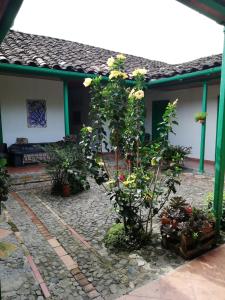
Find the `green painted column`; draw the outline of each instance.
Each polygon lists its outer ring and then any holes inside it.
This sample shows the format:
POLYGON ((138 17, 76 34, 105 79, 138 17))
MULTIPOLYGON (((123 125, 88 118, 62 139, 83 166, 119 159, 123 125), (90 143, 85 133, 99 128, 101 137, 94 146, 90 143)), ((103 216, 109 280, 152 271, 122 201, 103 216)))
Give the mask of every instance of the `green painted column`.
POLYGON ((225 159, 225 35, 224 38, 224 47, 222 63, 221 77, 220 90, 220 96, 218 114, 218 125, 217 132, 216 149, 215 172, 214 195, 214 205, 213 207, 216 218, 216 225, 217 231, 219 231, 222 214, 222 206, 224 186, 225 159))
POLYGON ((70 131, 69 116, 69 98, 68 87, 68 83, 64 81, 64 87, 63 85, 64 95, 64 114, 65 130, 65 136, 66 136, 70 135, 70 131))
MULTIPOLYGON (((206 120, 201 126, 201 136, 200 153, 199 171, 200 174, 204 173, 204 167, 205 151, 205 147, 206 129, 206 120)), ((207 104, 208 86, 206 80, 203 84, 203 88, 202 105, 202 112, 207 112, 207 104)))

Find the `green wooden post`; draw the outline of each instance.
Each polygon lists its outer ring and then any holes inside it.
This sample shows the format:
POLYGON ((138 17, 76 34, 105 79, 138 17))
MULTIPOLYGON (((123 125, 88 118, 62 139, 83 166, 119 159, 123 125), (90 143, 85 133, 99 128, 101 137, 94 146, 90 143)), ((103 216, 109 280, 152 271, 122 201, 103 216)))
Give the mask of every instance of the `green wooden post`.
POLYGON ((64 114, 65 130, 65 136, 66 136, 70 135, 70 131, 69 116, 69 100, 68 87, 68 83, 64 81, 64 114))
MULTIPOLYGON (((206 129, 206 120, 201 126, 201 137, 200 154, 199 171, 200 174, 204 173, 204 167, 205 151, 205 147, 206 129)), ((202 112, 207 112, 207 102, 208 86, 206 80, 203 84, 203 88, 202 105, 202 112)))
MULTIPOLYGON (((220 225, 222 214, 222 205, 223 199, 224 183, 225 161, 225 36, 224 37, 224 47, 222 63, 221 76, 220 91, 220 95, 218 115, 217 141, 216 148, 215 174, 214 193, 214 211, 216 218, 216 228, 218 233, 220 229, 220 225)), ((223 33, 225 34, 225 29, 223 33)))

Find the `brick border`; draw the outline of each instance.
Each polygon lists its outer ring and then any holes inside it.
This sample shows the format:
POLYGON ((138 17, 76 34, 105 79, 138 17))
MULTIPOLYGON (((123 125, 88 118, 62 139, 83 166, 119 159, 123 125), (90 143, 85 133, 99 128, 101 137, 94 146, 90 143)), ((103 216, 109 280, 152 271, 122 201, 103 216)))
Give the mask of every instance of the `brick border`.
MULTIPOLYGON (((53 248, 55 252, 64 264, 67 269, 72 275, 75 280, 76 280, 83 290, 89 297, 90 299, 94 299, 100 296, 100 295, 96 289, 80 269, 77 262, 69 255, 57 239, 51 235, 46 226, 42 222, 31 208, 27 204, 23 198, 15 192, 11 192, 11 194, 14 198, 26 212, 36 226, 38 230, 44 238, 48 241, 49 245, 53 248)), ((36 273, 37 277, 41 274, 36 273)), ((32 258, 29 258, 31 262, 32 258)), ((40 281, 40 277, 39 278, 40 281)))
POLYGON ((82 245, 83 246, 90 250, 93 250, 95 253, 95 250, 89 242, 79 233, 73 228, 64 221, 51 207, 41 200, 38 196, 34 195, 34 197, 38 199, 38 201, 40 201, 42 205, 46 207, 55 217, 58 221, 59 222, 66 228, 70 231, 70 232, 82 245))
MULTIPOLYGON (((27 259, 27 261, 30 266, 32 272, 35 279, 38 283, 45 299, 51 297, 50 293, 45 282, 44 281, 40 273, 38 268, 34 262, 32 256, 31 256, 29 251, 25 245, 21 235, 20 231, 15 231, 14 233, 18 241, 22 246, 24 253, 27 259)), ((12 219, 8 211, 5 211, 5 212, 7 219, 8 220, 12 220, 12 219)))

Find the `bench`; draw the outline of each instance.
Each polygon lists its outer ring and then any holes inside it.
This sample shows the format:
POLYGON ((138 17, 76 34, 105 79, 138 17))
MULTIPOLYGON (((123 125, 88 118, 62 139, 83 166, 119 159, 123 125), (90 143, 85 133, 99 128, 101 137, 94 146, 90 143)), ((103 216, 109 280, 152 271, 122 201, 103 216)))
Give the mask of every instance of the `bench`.
POLYGON ((31 163, 35 163, 48 160, 48 154, 45 152, 44 147, 50 144, 55 144, 53 143, 28 143, 26 144, 12 144, 8 149, 9 158, 12 165, 16 167, 24 166, 24 164, 31 163))

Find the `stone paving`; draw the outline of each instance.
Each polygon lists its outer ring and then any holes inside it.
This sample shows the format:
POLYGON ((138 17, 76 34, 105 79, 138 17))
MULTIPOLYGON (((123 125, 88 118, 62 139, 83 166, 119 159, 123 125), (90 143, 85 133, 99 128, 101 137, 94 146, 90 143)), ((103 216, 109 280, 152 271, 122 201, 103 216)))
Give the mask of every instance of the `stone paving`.
MULTIPOLYGON (((153 280, 183 264, 184 260, 161 247, 160 238, 157 234, 153 235, 152 243, 140 250, 129 253, 125 252, 111 253, 105 248, 103 242, 103 236, 115 219, 109 199, 106 196, 103 189, 92 182, 90 190, 68 198, 53 197, 45 186, 44 189, 20 191, 11 194, 6 204, 8 211, 19 230, 24 243, 33 259, 50 293, 49 299, 81 299, 104 299, 111 300, 128 293, 147 282, 153 280), (67 254, 75 265, 70 270, 64 261, 67 254), (52 238, 56 240, 61 248, 57 250, 48 242, 52 238), (18 202, 18 196, 23 200, 18 202)), ((213 189, 213 182, 212 177, 195 175, 189 173, 182 175, 183 183, 179 188, 177 195, 183 195, 189 202, 200 206, 204 205, 203 198, 207 193, 213 189)), ((36 282, 37 292, 27 283, 25 290, 32 290, 30 294, 33 298, 26 297, 21 291, 8 297, 6 293, 2 293, 3 299, 37 299, 44 296, 36 282)), ((153 227, 157 233, 159 228, 157 221, 153 227)), ((6 277, 6 270, 2 276, 6 277)), ((29 269, 29 274, 33 273, 29 269)))
POLYGON ((225 269, 222 267, 225 263, 225 245, 222 245, 191 261, 183 265, 172 272, 168 273, 157 280, 150 282, 126 295, 122 296, 119 300, 170 300, 174 299, 191 300, 225 300, 225 269))
POLYGON ((41 290, 38 283, 34 278, 32 274, 32 271, 28 263, 26 250, 21 242, 17 238, 11 227, 7 222, 5 214, 0 217, 0 249, 11 249, 4 252, 0 251, 0 271, 1 289, 1 293, 2 299, 24 299, 34 300, 36 299, 41 300, 43 299, 41 290))

